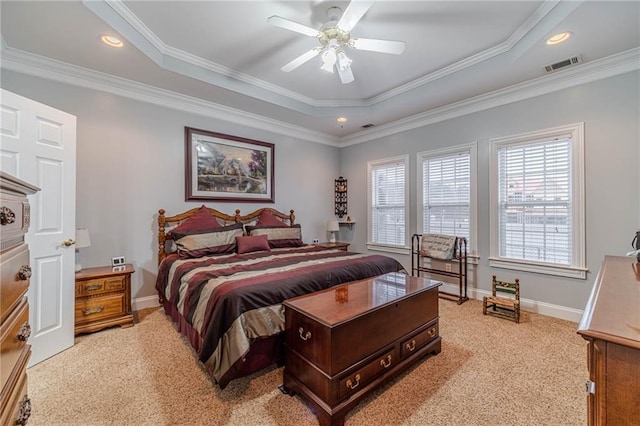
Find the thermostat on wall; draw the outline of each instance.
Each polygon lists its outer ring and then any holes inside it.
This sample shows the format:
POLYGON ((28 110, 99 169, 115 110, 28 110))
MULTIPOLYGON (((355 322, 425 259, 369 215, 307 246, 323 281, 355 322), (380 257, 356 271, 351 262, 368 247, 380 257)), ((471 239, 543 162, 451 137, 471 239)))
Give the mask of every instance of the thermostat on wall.
POLYGON ((120 266, 124 266, 125 262, 125 257, 123 256, 119 256, 117 257, 113 257, 112 260, 112 266, 115 267, 120 266))

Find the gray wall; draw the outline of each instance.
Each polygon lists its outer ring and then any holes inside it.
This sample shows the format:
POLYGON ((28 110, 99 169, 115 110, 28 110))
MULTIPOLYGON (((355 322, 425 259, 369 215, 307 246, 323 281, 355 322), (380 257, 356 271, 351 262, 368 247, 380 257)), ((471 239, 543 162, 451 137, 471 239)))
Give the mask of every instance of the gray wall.
MULTIPOLYGON (((410 153, 410 213, 411 235, 417 230, 416 165, 418 152, 478 141, 478 249, 480 258, 476 268, 477 288, 490 292, 491 274, 497 274, 500 279, 510 280, 516 276, 521 278, 521 297, 544 303, 583 310, 604 255, 610 254, 623 255, 631 249, 630 242, 640 224, 640 198, 638 166, 640 138, 639 122, 640 72, 634 72, 572 88, 411 130, 366 143, 343 148, 341 152, 341 174, 349 180, 349 212, 358 221, 356 231, 351 235, 354 249, 366 252, 367 224, 367 161, 410 153), (586 228, 588 280, 566 279, 488 267, 489 243, 489 181, 490 139, 567 124, 585 121, 586 228)), ((408 268, 410 264, 410 256, 394 255, 408 268)))
POLYGON ((154 287, 157 268, 157 211, 163 207, 169 216, 203 204, 199 202, 185 202, 184 177, 184 127, 186 126, 275 143, 275 204, 239 203, 205 203, 210 206, 231 215, 237 207, 245 214, 265 205, 286 212, 293 208, 302 227, 305 243, 315 238, 326 240, 326 220, 333 218, 333 182, 339 171, 339 148, 297 140, 246 126, 160 107, 93 90, 67 85, 4 70, 1 76, 2 88, 77 116, 77 226, 90 229, 91 247, 80 250, 80 258, 84 267, 109 265, 113 256, 122 255, 138 269, 132 277, 132 298, 156 295, 154 287))

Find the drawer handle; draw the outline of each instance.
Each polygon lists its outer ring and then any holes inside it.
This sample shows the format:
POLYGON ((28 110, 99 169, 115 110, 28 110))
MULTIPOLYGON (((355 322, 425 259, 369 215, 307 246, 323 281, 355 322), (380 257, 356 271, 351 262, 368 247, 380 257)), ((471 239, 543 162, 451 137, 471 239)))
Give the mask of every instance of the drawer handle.
POLYGON ((23 399, 20 404, 20 405, 16 419, 16 424, 22 426, 26 425, 29 418, 31 414, 31 401, 29 397, 25 395, 23 399))
POLYGON ((386 363, 384 358, 380 360, 380 365, 384 367, 385 369, 391 366, 392 356, 390 355, 389 354, 386 358, 386 363))
POLYGON ((31 328, 29 323, 25 322, 22 326, 18 334, 17 335, 17 339, 21 341, 25 341, 30 337, 31 333, 31 328))
POLYGON ((102 288, 102 284, 93 284, 95 285, 91 285, 85 286, 85 291, 91 291, 98 290, 102 288))
POLYGON ((348 379, 346 383, 346 386, 350 389, 352 390, 358 387, 360 379, 360 375, 358 374, 357 374, 354 379, 355 379, 355 383, 352 382, 351 379, 348 379))
POLYGON ((0 207, 0 222, 2 226, 7 225, 15 222, 15 215, 13 211, 7 207, 2 206, 4 207, 0 207))
POLYGON ((32 271, 29 265, 24 265, 22 266, 21 266, 18 272, 18 276, 20 280, 29 280, 32 275, 32 271))
POLYGON ((309 331, 308 330, 305 334, 304 332, 304 328, 300 326, 299 331, 299 335, 302 340, 307 341, 311 336, 311 332, 309 331))
POLYGON ((415 350, 416 346, 416 342, 413 338, 410 343, 406 343, 405 346, 405 348, 411 352, 415 350))
POLYGON ((430 329, 427 332, 427 333, 429 336, 430 337, 434 337, 436 333, 436 328, 434 327, 430 329))
POLYGON ((105 306, 103 305, 101 306, 99 306, 91 308, 87 308, 83 309, 83 314, 86 315, 84 316, 89 315, 102 312, 104 310, 105 306))

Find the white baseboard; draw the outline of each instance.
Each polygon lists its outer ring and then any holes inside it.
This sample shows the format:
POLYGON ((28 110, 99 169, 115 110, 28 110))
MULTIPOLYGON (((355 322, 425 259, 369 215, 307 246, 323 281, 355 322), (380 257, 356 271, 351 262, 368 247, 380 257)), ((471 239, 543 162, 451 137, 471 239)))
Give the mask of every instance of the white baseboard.
POLYGON ((132 311, 136 311, 147 308, 159 307, 160 305, 158 300, 158 296, 149 296, 145 297, 137 298, 132 300, 132 311))
MULTIPOLYGON (((583 310, 581 310, 534 300, 521 298, 521 309, 530 312, 532 312, 578 323, 583 315, 583 310)), ((491 292, 490 291, 468 288, 468 297, 471 298, 481 300, 485 296, 490 296, 491 292)), ((441 287, 443 291, 454 294, 458 294, 459 288, 457 285, 443 283, 441 287)))

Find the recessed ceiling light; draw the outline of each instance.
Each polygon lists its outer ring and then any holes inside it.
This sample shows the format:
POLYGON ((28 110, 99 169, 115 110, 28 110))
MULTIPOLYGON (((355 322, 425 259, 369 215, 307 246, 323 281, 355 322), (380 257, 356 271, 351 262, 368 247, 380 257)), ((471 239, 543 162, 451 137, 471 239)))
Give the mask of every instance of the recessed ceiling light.
POLYGON ((117 37, 106 35, 105 35, 101 37, 101 40, 106 44, 112 47, 118 47, 118 48, 123 46, 123 42, 119 39, 117 37))
POLYGON ((338 117, 336 122, 343 123, 347 122, 347 118, 345 117, 338 117))
POLYGON ((572 33, 570 32, 564 32, 553 35, 548 40, 547 38, 546 44, 548 45, 552 45, 559 44, 565 41, 570 37, 572 33))

